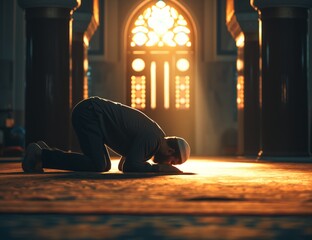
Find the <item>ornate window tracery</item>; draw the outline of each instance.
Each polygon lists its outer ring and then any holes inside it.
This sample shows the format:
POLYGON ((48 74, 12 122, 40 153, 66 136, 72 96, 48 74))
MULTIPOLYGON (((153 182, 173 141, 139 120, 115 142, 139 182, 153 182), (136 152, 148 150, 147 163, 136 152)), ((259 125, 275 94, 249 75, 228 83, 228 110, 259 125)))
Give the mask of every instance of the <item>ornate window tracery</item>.
POLYGON ((177 46, 184 46, 191 47, 190 34, 190 30, 187 22, 181 14, 174 8, 168 5, 163 1, 159 1, 154 5, 147 8, 143 13, 139 15, 134 24, 135 25, 131 32, 132 36, 131 47, 140 46, 160 46, 158 47, 167 46, 173 47, 177 46))
POLYGON ((153 5, 145 8, 133 21, 129 31, 129 47, 128 53, 131 59, 129 63, 131 67, 130 71, 131 105, 132 107, 143 110, 147 108, 154 109, 161 107, 165 109, 175 109, 186 110, 190 108, 191 104, 192 58, 192 33, 188 22, 180 12, 175 8, 171 6, 169 0, 167 5, 164 1, 160 0, 153 5), (159 61, 159 58, 164 58, 163 62, 159 61), (163 100, 162 101, 157 100, 160 96, 163 100), (162 105, 158 106, 160 101, 162 105))

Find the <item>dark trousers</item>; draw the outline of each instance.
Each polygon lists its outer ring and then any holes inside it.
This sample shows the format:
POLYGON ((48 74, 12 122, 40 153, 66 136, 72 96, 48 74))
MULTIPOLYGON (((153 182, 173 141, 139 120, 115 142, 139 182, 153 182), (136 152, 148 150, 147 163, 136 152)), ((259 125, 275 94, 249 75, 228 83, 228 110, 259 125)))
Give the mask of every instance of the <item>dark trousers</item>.
POLYGON ((80 147, 83 153, 67 152, 57 149, 42 149, 42 160, 43 168, 47 168, 67 170, 78 171, 94 171, 98 172, 109 171, 111 167, 110 158, 104 142, 104 137, 100 127, 99 120, 93 108, 92 100, 88 99, 81 102, 75 107, 72 113, 72 124, 79 141, 80 147))

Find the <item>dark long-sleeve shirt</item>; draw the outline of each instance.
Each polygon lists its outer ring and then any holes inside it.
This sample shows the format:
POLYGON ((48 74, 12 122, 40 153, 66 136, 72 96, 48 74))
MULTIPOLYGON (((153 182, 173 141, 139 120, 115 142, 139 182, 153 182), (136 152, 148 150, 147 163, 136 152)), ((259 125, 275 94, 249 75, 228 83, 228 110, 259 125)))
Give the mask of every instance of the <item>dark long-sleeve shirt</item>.
POLYGON ((100 127, 104 137, 104 144, 106 145, 117 153, 125 157, 125 161, 123 170, 126 172, 158 172, 158 165, 152 165, 146 162, 149 159, 156 153, 160 146, 161 140, 164 138, 165 134, 158 124, 140 111, 136 110, 125 105, 97 97, 92 97, 90 100, 99 119, 100 127))

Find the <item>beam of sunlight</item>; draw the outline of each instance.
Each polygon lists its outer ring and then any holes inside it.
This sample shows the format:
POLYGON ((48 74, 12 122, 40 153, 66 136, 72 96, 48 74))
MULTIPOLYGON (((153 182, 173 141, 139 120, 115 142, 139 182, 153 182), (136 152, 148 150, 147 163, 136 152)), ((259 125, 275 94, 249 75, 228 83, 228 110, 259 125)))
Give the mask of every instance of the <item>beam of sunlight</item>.
POLYGON ((164 107, 165 109, 169 109, 170 105, 170 82, 169 67, 169 63, 166 61, 164 64, 164 107))
POLYGON ((151 64, 151 108, 154 109, 156 108, 156 63, 154 60, 151 64))

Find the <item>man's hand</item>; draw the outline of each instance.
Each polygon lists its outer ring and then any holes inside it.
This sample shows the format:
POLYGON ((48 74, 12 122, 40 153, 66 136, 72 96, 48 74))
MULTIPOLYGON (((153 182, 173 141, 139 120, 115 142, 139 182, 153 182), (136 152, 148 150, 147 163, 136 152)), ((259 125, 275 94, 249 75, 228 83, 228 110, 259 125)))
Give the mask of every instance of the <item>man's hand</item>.
POLYGON ((165 172, 178 173, 182 173, 182 171, 175 167, 171 165, 167 164, 158 164, 159 168, 160 173, 161 172, 165 172))

